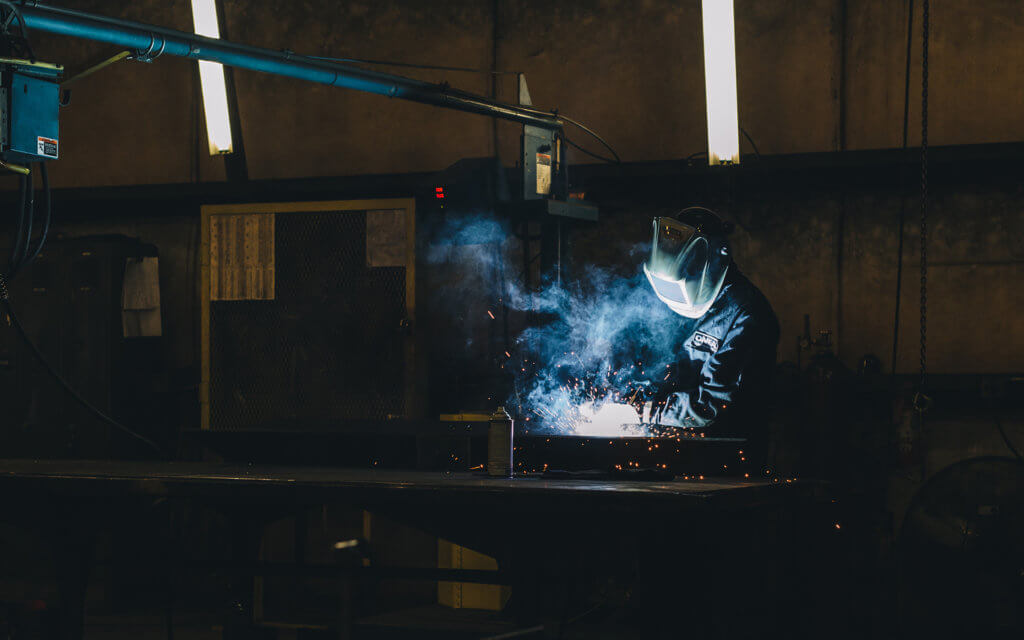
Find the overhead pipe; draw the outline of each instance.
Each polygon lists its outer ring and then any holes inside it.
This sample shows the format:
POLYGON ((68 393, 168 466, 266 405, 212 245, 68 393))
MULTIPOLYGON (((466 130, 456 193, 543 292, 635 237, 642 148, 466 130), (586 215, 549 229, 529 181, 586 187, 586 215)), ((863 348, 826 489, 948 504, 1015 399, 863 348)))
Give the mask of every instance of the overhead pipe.
POLYGON ((58 7, 44 5, 33 0, 26 0, 18 5, 28 28, 51 33, 102 42, 133 50, 141 56, 155 57, 167 55, 217 62, 225 65, 427 104, 504 119, 549 130, 560 130, 564 122, 555 114, 501 102, 485 97, 451 88, 446 84, 437 84, 308 57, 288 51, 277 51, 200 36, 195 34, 58 7))

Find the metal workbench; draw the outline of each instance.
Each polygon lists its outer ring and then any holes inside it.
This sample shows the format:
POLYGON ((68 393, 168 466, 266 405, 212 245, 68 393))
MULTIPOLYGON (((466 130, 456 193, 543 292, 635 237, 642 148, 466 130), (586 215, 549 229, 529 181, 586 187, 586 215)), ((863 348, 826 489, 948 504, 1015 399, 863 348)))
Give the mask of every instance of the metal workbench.
POLYGON ((811 492, 815 486, 804 482, 786 483, 727 479, 653 481, 623 480, 548 479, 538 475, 510 478, 490 478, 478 473, 228 465, 194 462, 139 462, 59 460, 0 460, 0 492, 72 497, 159 496, 219 500, 306 503, 345 502, 369 505, 373 503, 448 504, 484 503, 510 508, 526 503, 534 510, 545 505, 573 511, 589 511, 596 507, 630 511, 677 510, 689 507, 746 507, 761 506, 811 492))
POLYGON ((249 531, 299 508, 332 505, 375 512, 500 559, 555 551, 561 546, 603 548, 609 545, 647 544, 653 530, 663 537, 694 540, 696 535, 714 542, 715 530, 752 529, 820 502, 821 484, 775 478, 755 481, 727 478, 656 480, 606 479, 552 479, 537 475, 509 478, 491 478, 479 473, 377 469, 286 467, 195 462, 43 460, 0 460, 0 496, 7 508, 3 518, 53 519, 103 527, 103 513, 119 513, 159 500, 206 505, 237 520, 249 531))
MULTIPOLYGON (((80 638, 92 540, 106 529, 127 523, 156 504, 203 504, 231 521, 232 553, 218 567, 240 576, 266 576, 277 572, 342 576, 343 593, 353 594, 352 580, 398 578, 511 584, 520 597, 520 611, 542 611, 550 600, 544 594, 585 566, 593 573, 642 562, 660 568, 685 556, 688 576, 717 575, 722 564, 700 568, 709 558, 733 558, 787 536, 771 535, 773 528, 794 526, 796 513, 816 502, 819 486, 813 482, 753 481, 726 478, 701 480, 555 479, 541 477, 491 478, 469 472, 418 471, 302 467, 151 461, 0 460, 0 498, 6 506, 0 518, 24 525, 51 540, 62 566, 61 591, 65 609, 66 638, 80 638), (497 558, 499 572, 423 569, 360 564, 355 556, 338 556, 338 565, 269 566, 259 561, 260 536, 265 524, 315 505, 341 505, 382 514, 497 558), (681 556, 672 549, 705 548, 709 553, 681 556)), ((152 542, 166 557, 168 575, 176 571, 174 533, 152 532, 152 542)), ((254 620, 251 582, 236 582, 241 611, 254 620)), ((350 617, 335 625, 341 637, 349 637, 350 617)), ((342 610, 349 617, 353 607, 345 605, 342 610)))

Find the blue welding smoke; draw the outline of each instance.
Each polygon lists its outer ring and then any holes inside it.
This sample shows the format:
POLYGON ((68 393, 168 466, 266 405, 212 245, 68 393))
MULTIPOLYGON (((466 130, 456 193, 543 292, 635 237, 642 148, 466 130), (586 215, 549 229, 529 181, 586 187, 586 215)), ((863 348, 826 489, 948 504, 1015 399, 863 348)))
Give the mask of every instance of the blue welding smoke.
MULTIPOLYGON (((519 277, 502 277, 494 290, 495 302, 507 306, 516 323, 506 361, 501 364, 512 372, 513 386, 506 403, 531 433, 614 436, 628 434, 622 425, 641 421, 638 413, 623 408, 625 403, 643 398, 655 387, 671 384, 684 320, 671 312, 655 297, 640 269, 649 246, 624 242, 603 254, 621 257, 616 264, 575 264, 561 284, 552 282, 528 291, 519 277)), ((437 237, 445 237, 458 246, 432 245, 427 255, 429 262, 460 260, 459 270, 476 279, 483 273, 496 273, 500 263, 511 262, 516 253, 513 241, 499 222, 485 215, 449 222, 437 237)))
MULTIPOLYGON (((599 424, 603 407, 641 401, 655 388, 669 382, 678 354, 679 318, 671 314, 653 295, 642 273, 624 275, 608 267, 589 265, 580 269, 579 277, 568 281, 562 286, 553 284, 532 293, 522 291, 515 283, 510 286, 509 303, 518 310, 533 310, 542 320, 537 325, 525 327, 516 338, 517 350, 525 362, 516 381, 521 418, 535 431, 587 435, 614 435, 621 426, 640 419, 616 411, 614 424, 599 424)), ((625 259, 631 255, 624 250, 625 259)))

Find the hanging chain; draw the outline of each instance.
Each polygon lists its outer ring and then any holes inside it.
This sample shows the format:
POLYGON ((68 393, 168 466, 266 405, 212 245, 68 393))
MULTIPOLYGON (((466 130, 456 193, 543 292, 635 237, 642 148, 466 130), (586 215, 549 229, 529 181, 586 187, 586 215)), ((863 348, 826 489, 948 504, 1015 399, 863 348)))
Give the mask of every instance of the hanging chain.
POLYGON ((922 56, 921 159, 920 246, 920 376, 914 405, 920 412, 927 409, 931 399, 923 394, 926 371, 927 325, 927 279, 928 273, 927 252, 928 158, 928 91, 929 69, 929 31, 930 23, 929 0, 923 0, 922 41, 922 56))

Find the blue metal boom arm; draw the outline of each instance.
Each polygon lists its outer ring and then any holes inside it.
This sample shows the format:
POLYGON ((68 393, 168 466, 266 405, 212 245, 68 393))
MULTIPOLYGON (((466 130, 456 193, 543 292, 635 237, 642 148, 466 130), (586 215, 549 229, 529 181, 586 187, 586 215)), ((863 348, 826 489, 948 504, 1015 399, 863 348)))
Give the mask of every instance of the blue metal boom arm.
POLYGON ((306 57, 288 51, 280 52, 201 36, 194 34, 57 7, 49 6, 30 0, 18 4, 27 28, 107 43, 155 56, 164 54, 216 62, 229 66, 284 76, 321 84, 340 87, 504 119, 549 130, 561 130, 563 123, 556 114, 504 103, 482 96, 454 89, 445 84, 437 84, 306 57))

